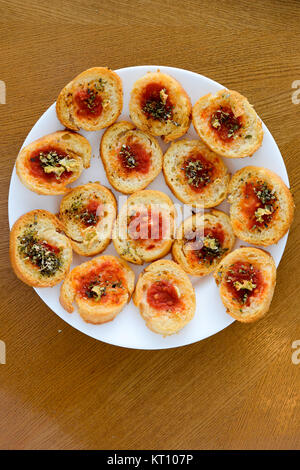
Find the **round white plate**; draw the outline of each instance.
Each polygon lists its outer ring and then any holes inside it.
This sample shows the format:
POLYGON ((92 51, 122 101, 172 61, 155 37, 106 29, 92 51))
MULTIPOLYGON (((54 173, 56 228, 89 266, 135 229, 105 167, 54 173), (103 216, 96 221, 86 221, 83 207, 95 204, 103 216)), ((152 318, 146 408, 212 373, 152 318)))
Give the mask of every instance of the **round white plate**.
MULTIPOLYGON (((67 313, 61 306, 59 302, 60 285, 50 288, 41 288, 35 289, 37 293, 46 304, 59 316, 69 324, 84 333, 98 340, 124 347, 140 349, 162 349, 183 346, 206 338, 222 330, 234 321, 225 311, 219 296, 218 290, 211 275, 201 279, 191 278, 196 292, 197 306, 196 313, 192 321, 182 330, 177 334, 165 338, 148 330, 132 300, 112 322, 102 325, 92 325, 84 322, 76 311, 72 314, 67 313)), ((198 74, 178 68, 159 66, 139 66, 120 69, 116 71, 122 79, 124 91, 124 104, 122 113, 118 120, 129 120, 129 112, 128 108, 130 92, 135 81, 149 71, 155 71, 159 68, 163 72, 170 74, 178 80, 191 98, 193 105, 199 97, 210 92, 214 93, 223 88, 220 84, 198 74)), ((57 214, 59 205, 62 196, 48 196, 38 195, 24 187, 17 176, 14 168, 11 179, 9 195, 9 222, 11 226, 19 216, 33 209, 45 209, 57 214)), ((264 137, 262 147, 251 158, 235 159, 223 159, 232 173, 249 164, 265 167, 271 169, 282 177, 283 181, 288 185, 288 177, 281 154, 271 134, 263 123, 264 137)), ((111 188, 117 199, 125 197, 113 189, 108 182, 99 154, 99 145, 103 131, 91 132, 81 131, 80 133, 90 141, 93 151, 90 168, 83 171, 82 175, 72 186, 97 181, 111 188)), ((23 145, 24 146, 45 135, 63 128, 56 115, 54 103, 40 118, 29 133, 23 145)), ((162 191, 169 195, 175 203, 180 204, 167 186, 161 173, 148 188, 162 191)), ((287 238, 287 234, 279 243, 268 248, 278 266, 283 253, 287 238)), ((88 259, 74 254, 73 267, 88 259)), ((198 138, 192 125, 186 135, 190 138, 198 138)), ((105 253, 117 255, 111 243, 105 253)), ((137 275, 144 268, 131 265, 137 275)), ((220 208, 228 212, 228 203, 221 203, 220 208)), ((159 139, 164 151, 168 147, 159 139)), ((236 247, 246 243, 237 241, 236 247)), ((121 205, 124 199, 120 199, 121 205)))

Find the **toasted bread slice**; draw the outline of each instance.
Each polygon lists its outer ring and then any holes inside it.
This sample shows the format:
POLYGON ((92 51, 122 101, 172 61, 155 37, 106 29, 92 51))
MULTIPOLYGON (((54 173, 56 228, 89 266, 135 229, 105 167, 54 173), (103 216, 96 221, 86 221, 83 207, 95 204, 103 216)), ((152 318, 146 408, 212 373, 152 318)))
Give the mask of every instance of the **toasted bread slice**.
POLYGON ((177 231, 176 239, 172 247, 172 254, 175 261, 181 265, 185 272, 195 276, 204 276, 211 273, 228 252, 232 250, 235 242, 235 238, 228 215, 221 211, 217 210, 211 210, 210 212, 194 214, 182 222, 177 231))
POLYGON ((133 87, 129 104, 130 116, 135 125, 139 128, 155 136, 161 136, 166 143, 180 137, 186 133, 190 125, 191 111, 191 104, 190 99, 180 83, 172 77, 159 71, 155 72, 150 72, 136 81, 133 87))
POLYGON ((236 172, 233 176, 229 186, 229 194, 228 199, 231 205, 230 210, 230 216, 233 230, 237 237, 249 243, 257 245, 266 246, 276 243, 283 237, 288 230, 292 222, 294 213, 294 202, 290 191, 279 176, 270 170, 265 168, 252 166, 247 166, 236 172))
POLYGON ((90 183, 73 189, 61 200, 59 218, 62 223, 65 233, 70 239, 73 248, 76 253, 85 256, 94 256, 102 252, 110 243, 113 224, 116 216, 117 206, 115 198, 111 191, 105 187, 97 183, 90 183))
POLYGON ((73 132, 67 131, 59 131, 45 136, 33 142, 22 149, 19 154, 16 161, 16 170, 19 177, 23 184, 30 190, 43 195, 54 195, 63 194, 69 191, 67 185, 78 179, 84 168, 88 168, 90 164, 91 152, 91 146, 87 139, 79 134, 73 132))
POLYGON ((68 275, 61 287, 60 302, 64 309, 70 313, 74 311, 73 303, 76 302, 78 307, 78 311, 84 321, 94 324, 100 324, 108 322, 114 319, 130 299, 134 288, 134 273, 126 262, 114 256, 105 255, 94 258, 74 268, 68 275))
POLYGON ((208 208, 213 207, 221 203, 226 197, 230 176, 226 167, 220 156, 211 151, 200 140, 190 140, 185 139, 172 143, 165 154, 163 160, 163 171, 165 178, 167 184, 178 199, 184 203, 200 208, 208 208))
POLYGON ((106 130, 101 140, 100 153, 109 182, 115 189, 125 194, 129 194, 143 189, 151 183, 161 171, 162 167, 162 151, 156 140, 150 134, 139 130, 130 122, 122 121, 114 124, 106 130))
POLYGON ((255 111, 246 98, 238 92, 232 90, 222 89, 214 95, 208 94, 200 98, 196 103, 193 108, 192 114, 194 127, 199 136, 211 150, 224 157, 231 158, 240 158, 250 156, 261 146, 263 137, 262 124, 255 111))
POLYGON ((139 309, 141 315, 144 319, 148 328, 154 332, 164 336, 171 335, 180 331, 194 316, 196 307, 196 299, 194 289, 189 278, 179 265, 172 261, 168 260, 159 260, 147 266, 143 272, 139 276, 133 296, 133 300, 135 304, 139 309))
POLYGON ((10 235, 10 258, 12 266, 18 278, 28 285, 35 287, 50 287, 55 285, 62 281, 69 271, 72 260, 72 247, 67 237, 61 233, 62 229, 61 225, 57 217, 45 210, 34 210, 25 214, 18 219, 13 226, 10 235))
POLYGON ((149 190, 144 190, 132 194, 120 210, 113 229, 113 241, 115 248, 120 256, 126 260, 136 264, 141 264, 152 261, 165 256, 170 250, 173 242, 176 211, 173 203, 167 195, 159 191, 149 190))
POLYGON ((244 247, 235 250, 227 255, 216 268, 214 275, 215 280, 219 288, 221 298, 228 314, 239 321, 246 323, 257 321, 265 315, 269 309, 272 299, 276 282, 276 267, 273 258, 269 253, 257 248, 251 247, 244 247))
POLYGON ((105 67, 93 67, 81 73, 65 86, 58 96, 56 107, 57 116, 63 125, 72 130, 78 130, 81 128, 88 131, 94 131, 99 130, 108 126, 115 122, 122 110, 123 102, 123 98, 122 83, 120 77, 113 71, 105 67))

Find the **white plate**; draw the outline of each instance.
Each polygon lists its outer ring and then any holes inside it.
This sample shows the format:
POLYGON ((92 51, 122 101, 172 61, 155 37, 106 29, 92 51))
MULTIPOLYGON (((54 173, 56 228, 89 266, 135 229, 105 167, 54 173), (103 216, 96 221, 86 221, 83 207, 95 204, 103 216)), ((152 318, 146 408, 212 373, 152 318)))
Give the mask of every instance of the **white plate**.
MULTIPOLYGON (((76 311, 71 315, 63 309, 59 302, 59 295, 60 285, 50 288, 42 288, 34 289, 41 298, 55 313, 72 326, 84 333, 96 339, 112 344, 124 347, 140 349, 162 349, 183 346, 206 338, 222 330, 234 321, 225 311, 220 299, 217 288, 211 275, 202 279, 191 278, 196 291, 197 305, 196 313, 192 321, 178 334, 164 338, 148 330, 132 300, 117 317, 114 321, 103 325, 92 325, 84 322, 76 311)), ((149 71, 154 71, 158 69, 175 77, 182 85, 190 97, 193 105, 199 97, 210 92, 214 93, 225 87, 201 75, 181 69, 161 66, 138 66, 116 70, 123 82, 124 92, 124 102, 123 111, 119 119, 129 119, 129 112, 128 108, 130 92, 135 81, 149 71)), ((38 195, 24 187, 19 180, 14 167, 11 179, 9 195, 9 222, 11 226, 19 216, 31 210, 39 208, 48 210, 54 213, 58 212, 61 196, 46 196, 38 195)), ((241 168, 250 164, 269 168, 281 176, 284 181, 288 186, 288 177, 281 154, 271 134, 263 123, 264 137, 262 147, 251 158, 237 159, 224 159, 226 164, 232 173, 241 168)), ((103 131, 91 132, 80 131, 90 142, 93 149, 93 156, 90 168, 83 171, 82 176, 71 186, 75 186, 92 181, 99 181, 112 189, 118 200, 121 195, 111 187, 107 180, 99 154, 99 144, 103 131)), ((45 135, 63 128, 56 115, 54 103, 42 116, 29 133, 23 145, 24 146, 45 135)), ((148 188, 164 191, 179 205, 179 202, 166 185, 161 173, 148 188)), ((279 243, 268 248, 278 266, 283 253, 287 238, 287 234, 279 243)), ((88 259, 74 254, 73 266, 78 264, 88 259)), ((191 138, 198 138, 192 125, 186 135, 191 138)), ((117 254, 111 244, 104 253, 111 254, 117 254)), ((222 203, 219 207, 228 213, 228 203, 222 203)), ((143 268, 131 265, 137 275, 143 268)), ((163 151, 168 147, 160 141, 163 151)), ((241 246, 238 240, 236 247, 241 246)))

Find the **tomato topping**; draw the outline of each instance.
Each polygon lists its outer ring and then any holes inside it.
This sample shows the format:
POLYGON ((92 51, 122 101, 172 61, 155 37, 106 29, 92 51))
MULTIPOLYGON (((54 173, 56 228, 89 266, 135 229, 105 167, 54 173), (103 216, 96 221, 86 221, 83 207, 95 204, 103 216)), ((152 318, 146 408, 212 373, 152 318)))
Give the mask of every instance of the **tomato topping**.
POLYGON ((162 122, 166 122, 172 118, 172 112, 173 106, 170 100, 168 91, 162 84, 156 83, 149 83, 144 89, 141 98, 141 105, 142 111, 146 114, 147 118, 151 118, 162 122))
POLYGON ((59 248, 48 243, 44 241, 40 242, 40 243, 47 251, 51 251, 53 253, 57 255, 60 253, 60 249, 59 248))
POLYGON ((248 229, 267 227, 271 220, 276 210, 276 201, 277 199, 275 193, 269 189, 266 183, 261 182, 255 183, 247 182, 244 187, 244 197, 241 203, 241 208, 242 212, 248 220, 248 229))
POLYGON ((84 225, 87 226, 92 226, 97 224, 100 218, 100 216, 102 205, 99 201, 95 200, 91 200, 86 207, 80 214, 80 218, 84 225))
POLYGON ((178 295, 177 291, 172 283, 168 281, 163 280, 157 281, 153 283, 150 287, 147 292, 147 301, 151 307, 160 310, 173 310, 179 306, 180 306, 181 302, 178 295))
POLYGON ((229 269, 226 274, 225 281, 226 279, 226 284, 232 295, 235 300, 244 305, 249 306, 251 297, 256 295, 262 291, 265 285, 262 275, 261 271, 249 262, 240 262, 240 261, 233 264, 229 269))
POLYGON ((92 119, 99 117, 101 115, 103 107, 102 102, 102 97, 96 89, 87 87, 87 88, 78 90, 75 94, 74 98, 77 108, 76 113, 79 118, 83 118, 92 119))
POLYGON ((225 236, 223 228, 221 224, 217 223, 214 227, 205 227, 203 233, 192 232, 186 235, 185 239, 185 243, 187 247, 187 255, 189 255, 192 260, 199 262, 209 262, 211 265, 213 261, 223 255, 228 249, 223 247, 225 236))
POLYGON ((31 153, 27 163, 30 172, 33 177, 43 180, 50 183, 55 181, 56 182, 61 182, 69 178, 73 172, 65 170, 59 175, 54 172, 45 172, 44 168, 48 166, 47 160, 47 156, 49 156, 49 165, 59 167, 59 161, 68 156, 67 153, 58 148, 52 146, 48 146, 39 149, 31 153))
POLYGON ((212 180, 214 172, 214 168, 211 163, 207 161, 203 155, 199 153, 193 153, 186 159, 181 169, 184 173, 186 179, 189 185, 193 191, 197 192, 201 192, 212 180))
POLYGON ((228 106, 220 106, 220 108, 215 111, 211 114, 210 121, 210 127, 219 138, 221 140, 224 142, 231 142, 235 137, 242 126, 242 119, 240 116, 236 117, 234 115, 231 108, 228 106))
POLYGON ((146 240, 159 240, 163 239, 165 232, 163 225, 163 220, 162 215, 159 211, 153 212, 149 207, 148 210, 138 212, 137 211, 135 215, 131 216, 130 221, 128 227, 128 233, 132 239, 141 241, 146 240))
POLYGON ((143 145, 137 142, 134 142, 129 138, 126 144, 122 145, 118 155, 121 162, 122 166, 126 173, 131 173, 137 171, 144 174, 148 172, 150 164, 151 157, 151 153, 146 150, 143 145))

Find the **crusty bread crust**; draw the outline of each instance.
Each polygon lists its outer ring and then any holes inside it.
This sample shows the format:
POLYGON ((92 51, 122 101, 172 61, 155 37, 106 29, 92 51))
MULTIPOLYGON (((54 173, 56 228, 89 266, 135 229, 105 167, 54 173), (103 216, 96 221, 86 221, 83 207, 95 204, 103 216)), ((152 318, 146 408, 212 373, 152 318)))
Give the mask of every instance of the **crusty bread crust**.
POLYGON ((232 250, 235 242, 235 238, 228 215, 221 211, 214 209, 203 214, 199 213, 195 214, 184 220, 177 230, 176 239, 173 243, 172 250, 173 259, 182 266, 185 272, 195 276, 204 276, 210 274, 224 257, 232 250), (212 230, 216 229, 217 233, 221 231, 225 239, 217 239, 220 244, 220 249, 215 253, 220 253, 213 257, 208 256, 206 260, 197 256, 197 250, 202 249, 205 230, 212 230), (190 243, 185 237, 193 233, 199 234, 200 243, 190 239, 190 243), (196 250, 196 256, 193 254, 196 250))
POLYGON ((162 152, 160 147, 156 140, 148 133, 136 129, 135 125, 129 122, 123 121, 114 124, 105 131, 101 140, 100 153, 107 177, 111 185, 117 190, 125 194, 130 194, 143 189, 151 183, 161 171, 162 167, 162 152), (122 164, 118 156, 122 147, 130 145, 132 143, 141 145, 150 156, 149 170, 146 172, 141 172, 139 166, 132 171, 125 171, 122 164))
POLYGON ((200 208, 208 208, 216 206, 222 202, 226 197, 230 176, 228 170, 220 156, 208 149, 202 141, 183 139, 182 140, 172 143, 163 157, 163 171, 165 178, 167 184, 176 197, 182 202, 200 208), (185 173, 184 166, 185 161, 190 157, 198 154, 202 155, 209 165, 214 170, 210 178, 210 182, 200 191, 195 191, 188 182, 188 178, 185 173))
POLYGON ((124 260, 114 256, 106 255, 102 255, 94 258, 76 267, 69 273, 61 287, 60 298, 60 302, 64 309, 70 313, 74 311, 73 303, 76 302, 78 307, 78 311, 83 320, 89 323, 96 324, 101 324, 113 320, 129 301, 131 297, 134 287, 134 281, 135 277, 134 273, 124 260), (120 269, 121 276, 119 280, 122 285, 119 289, 119 293, 117 302, 111 301, 104 302, 100 301, 96 301, 92 298, 82 297, 79 293, 79 281, 81 277, 86 275, 95 269, 103 268, 101 273, 107 269, 103 266, 107 263, 120 269))
POLYGON ((180 137, 186 133, 190 125, 191 109, 191 104, 190 99, 180 83, 172 77, 159 71, 155 72, 149 72, 144 76, 137 80, 134 85, 131 93, 131 97, 129 105, 130 117, 137 127, 155 136, 161 136, 165 142, 169 142, 180 137), (146 87, 151 84, 157 84, 167 91, 167 94, 173 106, 172 111, 172 117, 168 119, 164 120, 155 119, 146 115, 142 109, 141 101, 146 87))
POLYGON ((233 251, 226 256, 217 267, 214 273, 214 277, 216 282, 219 287, 220 296, 228 314, 240 322, 248 323, 256 321, 262 318, 268 311, 272 300, 276 282, 276 268, 275 263, 271 255, 267 252, 258 248, 250 247, 243 247, 233 251), (259 269, 262 274, 263 281, 265 285, 262 293, 255 294, 251 299, 249 305, 242 305, 233 299, 231 293, 228 289, 226 278, 228 272, 234 263, 238 261, 251 263, 255 267, 259 269))
POLYGON ((72 247, 67 237, 61 233, 62 227, 57 217, 45 210, 34 210, 23 215, 16 221, 11 230, 10 237, 10 245, 9 249, 11 264, 17 277, 25 283, 34 287, 50 287, 56 285, 64 279, 70 268, 72 260, 72 247), (59 256, 61 264, 58 270, 52 275, 46 276, 41 273, 40 269, 29 261, 24 254, 20 252, 20 244, 22 239, 29 229, 34 231, 38 240, 52 245, 60 250, 59 256))
POLYGON ((143 190, 132 194, 128 199, 119 212, 118 216, 114 225, 112 238, 116 250, 122 258, 135 264, 141 264, 161 258, 167 255, 171 248, 174 237, 176 211, 172 200, 165 194, 159 191, 151 190, 143 190), (151 212, 162 215, 162 226, 165 231, 161 240, 157 235, 155 239, 136 239, 131 237, 129 233, 129 227, 131 223, 131 217, 138 213, 142 215, 149 208, 153 211, 151 212))
POLYGON ((263 137, 262 124, 255 111, 246 98, 238 92, 232 90, 222 89, 214 95, 208 94, 200 98, 193 107, 192 116, 195 129, 199 136, 209 148, 223 157, 232 158, 240 158, 250 156, 261 146, 263 137), (235 138, 231 139, 227 142, 220 139, 212 129, 210 123, 212 113, 221 107, 227 107, 231 108, 235 118, 240 118, 243 122, 242 128, 240 129, 235 138))
POLYGON ((139 309, 141 315, 144 319, 148 328, 154 332, 165 336, 174 334, 180 331, 194 316, 196 307, 196 301, 195 292, 190 280, 187 275, 177 263, 169 260, 159 260, 146 267, 144 271, 139 276, 133 296, 133 300, 135 304, 139 309), (151 306, 147 300, 147 291, 152 284, 160 281, 166 281, 171 283, 175 288, 181 304, 174 311, 167 308, 158 309, 151 306))
POLYGON ((75 130, 83 129, 89 131, 99 130, 108 126, 115 122, 122 110, 123 102, 123 97, 122 82, 119 76, 113 71, 106 67, 93 67, 81 73, 77 76, 63 88, 58 97, 56 105, 56 110, 58 118, 64 126, 70 129, 75 130), (101 96, 103 109, 100 115, 93 117, 79 116, 77 112, 77 107, 75 97, 79 89, 93 89, 94 85, 99 83, 99 79, 101 84, 100 89, 98 86, 98 94, 101 96))
POLYGON ((69 192, 62 200, 60 206, 59 217, 66 234, 70 239, 73 248, 75 252, 83 256, 94 256, 104 251, 110 242, 113 224, 116 216, 117 208, 117 204, 114 196, 110 190, 103 186, 97 183, 88 183, 88 184, 76 187, 69 192), (95 222, 86 225, 83 221, 85 216, 89 222, 87 210, 89 202, 91 201, 99 204, 95 214, 92 211, 92 218, 96 218, 95 222))
POLYGON ((80 177, 83 168, 89 168, 92 149, 88 140, 79 134, 65 130, 56 132, 47 135, 33 142, 22 149, 19 154, 16 161, 16 170, 19 177, 23 184, 30 190, 43 195, 53 195, 64 194, 70 190, 66 186, 80 177), (68 178, 59 179, 52 181, 48 181, 36 175, 33 175, 30 169, 30 160, 31 156, 41 149, 47 149, 52 147, 65 153, 75 162, 75 166, 68 178))
POLYGON ((293 220, 294 210, 294 204, 291 192, 279 176, 270 170, 265 168, 253 166, 247 166, 236 172, 233 176, 230 182, 228 200, 231 204, 230 211, 230 216, 233 230, 238 238, 249 243, 262 246, 267 246, 278 242, 287 232, 293 220), (268 224, 250 229, 248 226, 249 222, 248 216, 242 210, 244 203, 249 204, 244 195, 244 189, 247 182, 252 183, 265 182, 270 189, 274 191, 277 199, 276 204, 277 209, 268 224))

